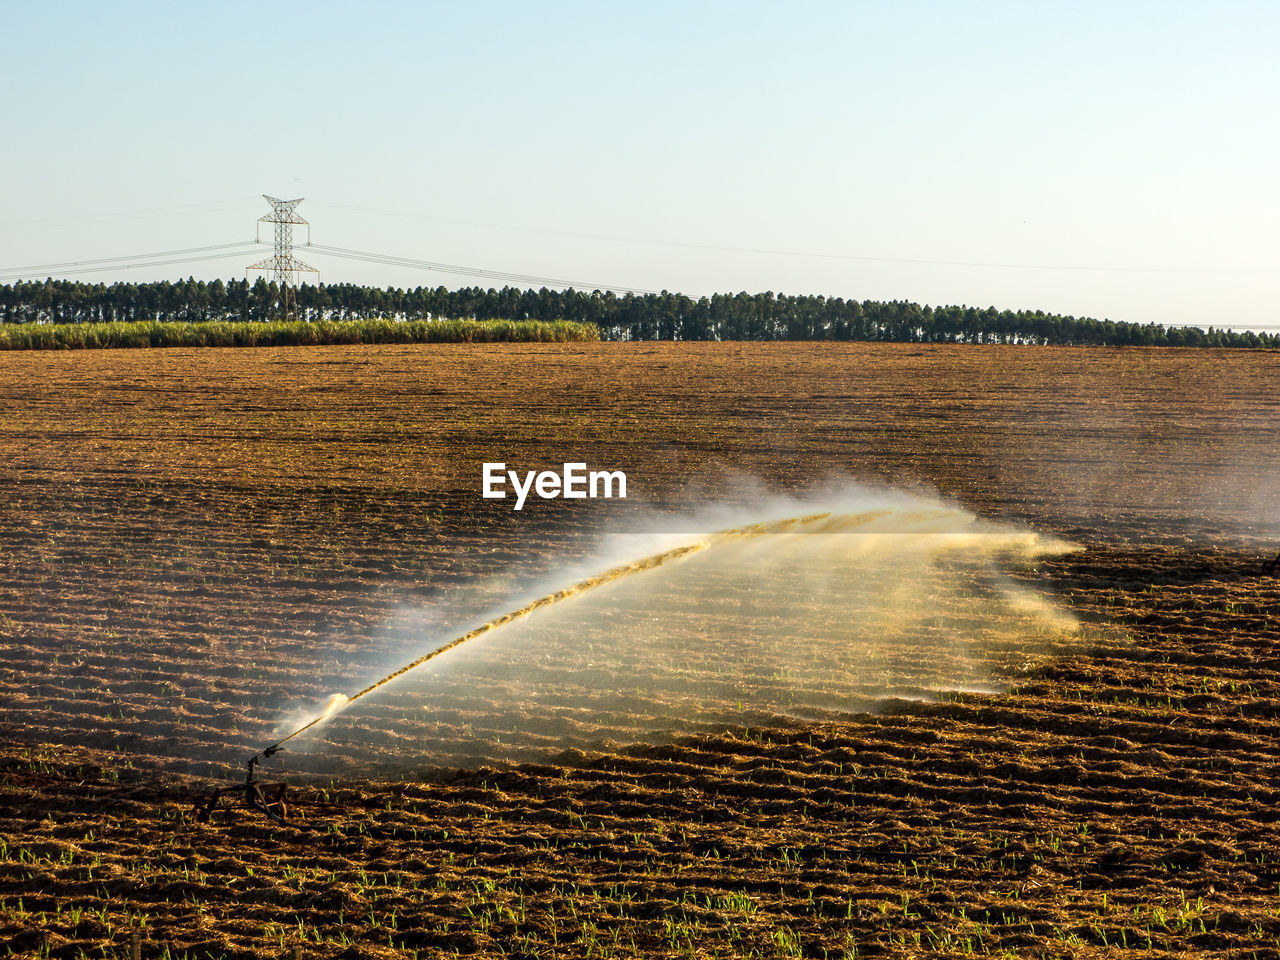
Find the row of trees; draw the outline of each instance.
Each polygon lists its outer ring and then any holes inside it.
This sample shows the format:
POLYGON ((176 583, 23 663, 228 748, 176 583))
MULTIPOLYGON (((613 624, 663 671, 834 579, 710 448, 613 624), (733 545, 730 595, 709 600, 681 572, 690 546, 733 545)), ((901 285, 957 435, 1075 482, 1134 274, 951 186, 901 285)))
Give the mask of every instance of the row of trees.
MULTIPOLYGON (((1257 347, 1280 348, 1280 335, 1118 322, 1052 314, 959 306, 932 307, 904 301, 887 302, 764 293, 719 294, 696 299, 673 293, 617 296, 611 292, 467 288, 378 288, 347 284, 318 284, 299 287, 296 300, 301 320, 436 319, 568 320, 594 323, 606 340, 851 340, 930 342, 1257 347)), ((53 280, 0 285, 0 323, 263 321, 276 317, 280 290, 260 277, 252 285, 244 280, 98 284, 53 280)))

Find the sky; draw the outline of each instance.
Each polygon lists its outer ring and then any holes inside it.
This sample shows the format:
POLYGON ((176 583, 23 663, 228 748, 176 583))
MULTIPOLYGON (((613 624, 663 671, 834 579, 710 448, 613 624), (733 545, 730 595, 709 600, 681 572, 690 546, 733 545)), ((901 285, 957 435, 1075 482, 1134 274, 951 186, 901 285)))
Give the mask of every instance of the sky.
MULTIPOLYGON (((1280 126, 1275 123, 1280 6, 1269 2, 751 2, 643 2, 94 3, 0 0, 7 48, 0 65, 7 147, 0 156, 0 277, 66 275, 90 281, 239 277, 270 248, 220 259, 79 273, 30 266, 159 253, 252 240, 267 195, 296 198, 316 244, 615 289, 672 290, 695 296, 744 290, 1026 309, 1126 321, 1280 330, 1280 126)), ((358 261, 296 248, 323 281, 405 286, 502 286, 502 280, 358 261)))

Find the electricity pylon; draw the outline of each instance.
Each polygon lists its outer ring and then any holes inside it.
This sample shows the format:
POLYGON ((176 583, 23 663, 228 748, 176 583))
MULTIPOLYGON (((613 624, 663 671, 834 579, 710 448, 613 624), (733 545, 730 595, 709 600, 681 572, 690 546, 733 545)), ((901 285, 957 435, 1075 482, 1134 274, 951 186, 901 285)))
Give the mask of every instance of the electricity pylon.
MULTIPOLYGON (((299 272, 319 273, 317 269, 295 258, 292 251, 294 224, 308 226, 308 245, 309 241, 309 222, 296 214, 295 208, 304 198, 282 200, 266 195, 262 195, 272 206, 272 213, 261 217, 257 223, 274 223, 274 255, 247 267, 247 271, 258 270, 271 271, 280 291, 280 311, 283 319, 287 321, 297 320, 296 289, 299 272)), ((260 240, 260 225, 258 231, 260 240)))

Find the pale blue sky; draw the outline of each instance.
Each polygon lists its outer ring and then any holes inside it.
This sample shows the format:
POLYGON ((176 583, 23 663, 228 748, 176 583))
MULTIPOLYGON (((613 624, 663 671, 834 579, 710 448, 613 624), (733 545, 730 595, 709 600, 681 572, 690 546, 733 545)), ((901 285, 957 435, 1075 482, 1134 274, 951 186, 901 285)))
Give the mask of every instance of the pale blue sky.
MULTIPOLYGON (((690 293, 762 290, 1046 310, 1124 320, 1247 326, 1280 324, 1278 70, 1280 7, 1271 3, 794 2, 498 3, 40 3, 0 0, 6 51, 0 66, 8 147, 0 156, 0 268, 184 248, 251 238, 266 194, 300 196, 316 242, 502 271, 690 293)), ((474 280, 299 254, 331 281, 462 286, 474 280)), ((243 276, 250 258, 83 275, 89 280, 243 276)))

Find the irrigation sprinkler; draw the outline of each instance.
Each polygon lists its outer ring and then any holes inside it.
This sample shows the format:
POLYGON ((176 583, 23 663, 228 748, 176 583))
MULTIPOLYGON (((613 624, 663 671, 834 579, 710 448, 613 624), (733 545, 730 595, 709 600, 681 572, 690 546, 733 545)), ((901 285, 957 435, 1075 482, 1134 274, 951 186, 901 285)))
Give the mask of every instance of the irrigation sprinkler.
POLYGON ((283 783, 268 785, 256 779, 258 765, 261 760, 269 758, 282 749, 279 745, 273 745, 250 758, 247 763, 245 783, 217 789, 200 808, 197 815, 198 822, 208 822, 214 810, 219 809, 223 798, 241 794, 247 807, 262 813, 272 820, 282 825, 299 827, 287 820, 287 809, 283 799, 287 786, 283 783), (269 796, 268 789, 273 791, 269 796))

